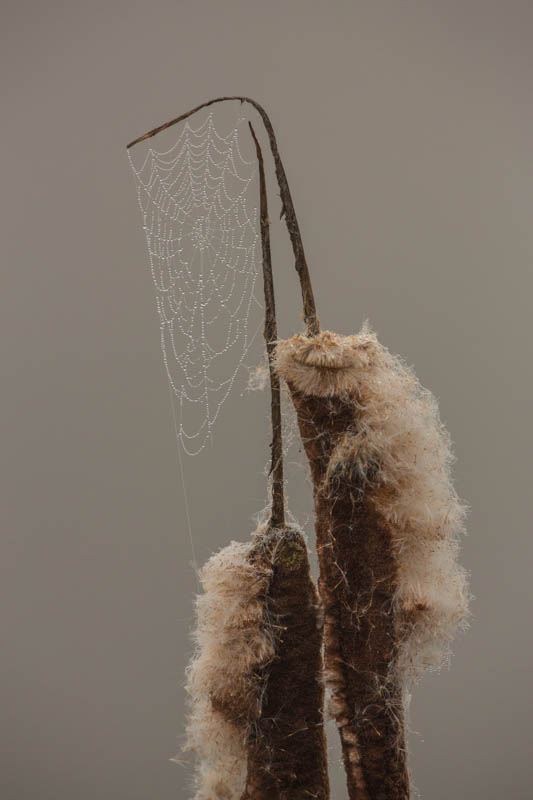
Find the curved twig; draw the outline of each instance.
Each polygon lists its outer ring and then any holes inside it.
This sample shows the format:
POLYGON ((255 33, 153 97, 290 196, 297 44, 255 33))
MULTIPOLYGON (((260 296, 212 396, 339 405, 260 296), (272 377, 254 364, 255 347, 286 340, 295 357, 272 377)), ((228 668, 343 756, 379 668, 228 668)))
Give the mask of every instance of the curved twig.
POLYGON ((272 440, 271 447, 272 503, 270 524, 272 528, 281 528, 285 521, 282 431, 280 380, 274 367, 273 361, 277 339, 277 327, 271 255, 266 184, 262 151, 251 122, 248 122, 255 145, 259 169, 260 195, 260 222, 263 264, 263 271, 265 306, 265 324, 264 331, 269 367, 271 395, 272 440))

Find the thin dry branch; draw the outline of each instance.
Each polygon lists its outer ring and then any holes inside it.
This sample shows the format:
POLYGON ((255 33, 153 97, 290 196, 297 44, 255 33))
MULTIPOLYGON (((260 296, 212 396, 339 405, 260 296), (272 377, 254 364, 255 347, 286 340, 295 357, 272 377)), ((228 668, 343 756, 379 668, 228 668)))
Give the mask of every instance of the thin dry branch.
POLYGON ((285 521, 282 430, 281 411, 280 380, 274 367, 273 361, 277 337, 277 326, 272 268, 266 184, 262 151, 251 122, 248 123, 255 145, 259 169, 260 191, 260 222, 263 264, 263 271, 265 306, 265 319, 264 334, 269 365, 271 396, 272 441, 271 446, 272 504, 270 524, 274 528, 281 528, 285 521))

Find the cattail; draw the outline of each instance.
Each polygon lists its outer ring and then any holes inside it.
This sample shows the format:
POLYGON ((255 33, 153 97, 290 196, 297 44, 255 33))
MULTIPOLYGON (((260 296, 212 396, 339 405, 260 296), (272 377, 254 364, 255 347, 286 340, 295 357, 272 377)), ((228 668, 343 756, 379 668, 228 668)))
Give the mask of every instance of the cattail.
POLYGON ((250 556, 252 563, 270 571, 270 581, 264 607, 274 645, 274 657, 261 673, 262 701, 260 713, 248 738, 248 775, 244 800, 306 800, 310 797, 326 800, 329 796, 326 747, 323 716, 324 688, 322 670, 322 623, 317 593, 310 576, 307 549, 302 533, 292 525, 279 530, 268 529, 256 537, 250 556))
POLYGON ((199 573, 204 593, 197 598, 195 640, 198 649, 188 668, 186 689, 190 696, 191 706, 186 747, 195 751, 198 758, 196 800, 240 800, 246 779, 246 741, 249 728, 258 714, 260 705, 260 685, 255 673, 270 662, 275 652, 270 629, 264 625, 264 600, 269 584, 269 574, 249 562, 250 545, 234 542, 210 558, 199 573))
POLYGON ((409 796, 404 727, 405 689, 426 669, 439 667, 447 655, 448 646, 456 628, 467 616, 468 596, 465 571, 457 564, 458 535, 463 529, 464 510, 450 481, 450 440, 439 419, 436 401, 402 362, 389 354, 366 326, 357 336, 344 337, 325 331, 315 336, 298 335, 277 344, 276 370, 289 386, 311 471, 314 490, 317 544, 320 567, 319 591, 324 605, 326 678, 332 694, 332 710, 340 732, 350 800, 403 800, 409 796))
POLYGON ((187 688, 191 701, 187 747, 196 751, 199 759, 196 800, 265 800, 276 797, 280 800, 306 800, 310 797, 326 800, 329 795, 324 731, 323 727, 322 630, 317 594, 310 577, 307 550, 302 534, 293 525, 277 530, 263 525, 248 544, 233 543, 211 557, 200 573, 204 592, 197 600, 197 651, 188 670, 187 688))

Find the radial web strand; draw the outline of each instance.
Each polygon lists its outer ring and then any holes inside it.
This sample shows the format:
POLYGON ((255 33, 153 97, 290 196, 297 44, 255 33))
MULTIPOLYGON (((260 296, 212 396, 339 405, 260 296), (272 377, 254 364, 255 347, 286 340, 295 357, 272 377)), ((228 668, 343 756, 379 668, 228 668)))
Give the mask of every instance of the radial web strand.
POLYGON ((164 152, 149 149, 141 165, 137 167, 128 150, 130 164, 135 177, 160 323, 162 354, 176 408, 178 438, 186 452, 193 455, 203 450, 211 437, 213 427, 258 329, 250 332, 253 306, 261 306, 254 293, 260 262, 260 243, 256 202, 256 160, 248 160, 242 155, 240 142, 250 134, 243 118, 226 136, 216 131, 211 112, 197 128, 187 121, 182 124, 178 139, 172 147, 164 152))

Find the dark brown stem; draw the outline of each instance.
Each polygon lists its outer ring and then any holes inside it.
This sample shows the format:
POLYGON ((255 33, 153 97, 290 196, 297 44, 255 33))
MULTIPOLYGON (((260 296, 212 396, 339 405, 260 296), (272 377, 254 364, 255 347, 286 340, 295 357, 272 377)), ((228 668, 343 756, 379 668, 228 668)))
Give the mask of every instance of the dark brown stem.
POLYGON ((260 196, 260 222, 263 264, 263 274, 265 305, 265 322, 264 331, 269 367, 271 395, 272 440, 271 447, 272 503, 270 525, 274 528, 281 528, 285 522, 284 499, 283 452, 282 435, 280 380, 274 367, 273 360, 277 338, 277 328, 269 228, 267 192, 262 151, 251 122, 248 122, 255 145, 259 168, 260 196))
POLYGON ((303 314, 309 336, 318 334, 320 329, 308 266, 306 260, 300 231, 285 171, 281 160, 273 127, 265 110, 254 100, 246 97, 238 96, 225 96, 210 100, 144 134, 128 144, 127 149, 186 119, 198 111, 213 104, 226 101, 237 100, 251 104, 261 116, 268 136, 275 167, 282 205, 282 214, 285 219, 291 242, 295 259, 295 267, 299 276, 303 302, 303 314))

